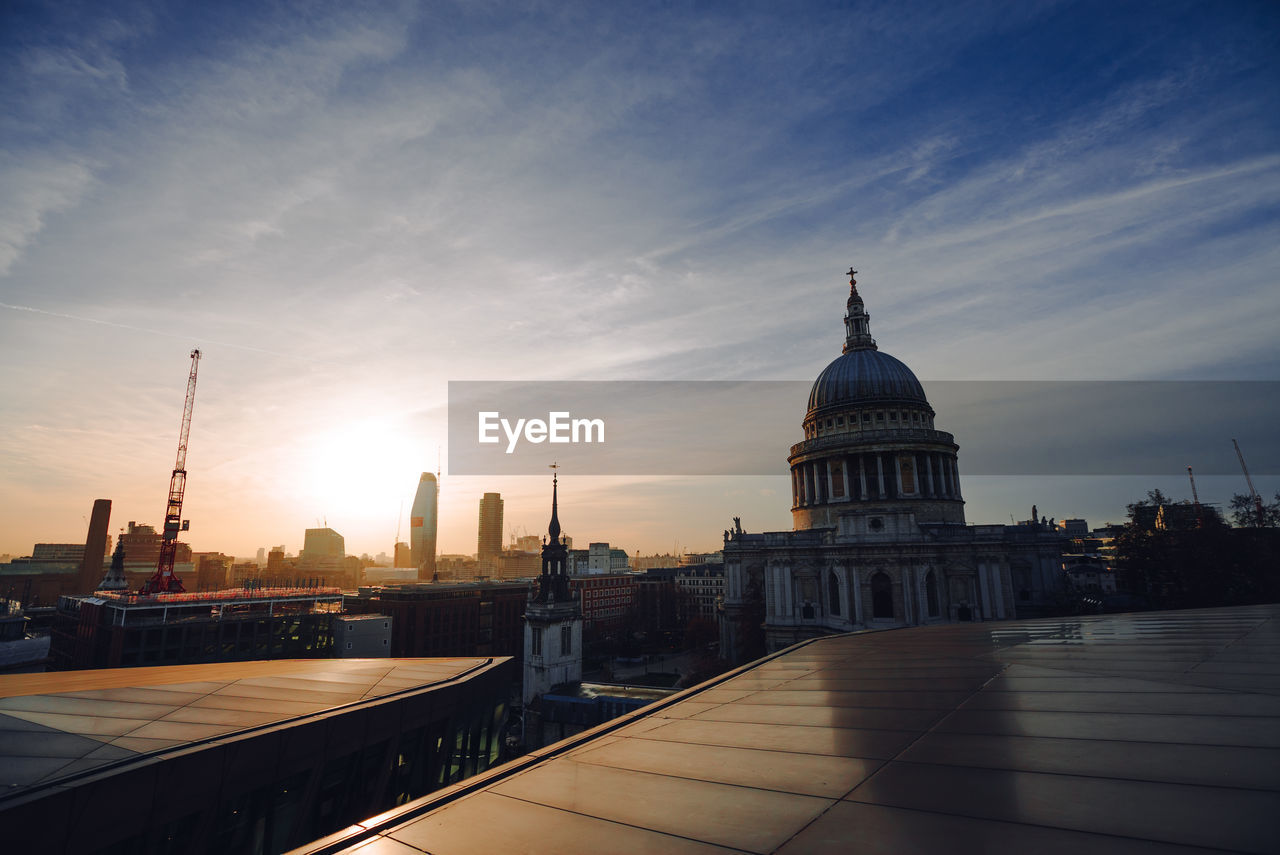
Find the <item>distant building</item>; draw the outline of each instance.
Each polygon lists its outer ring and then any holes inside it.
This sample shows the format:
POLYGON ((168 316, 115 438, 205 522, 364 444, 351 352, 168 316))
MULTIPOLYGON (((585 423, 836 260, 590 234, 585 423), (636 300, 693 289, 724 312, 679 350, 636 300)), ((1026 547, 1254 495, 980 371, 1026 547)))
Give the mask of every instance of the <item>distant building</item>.
POLYGON ((625 550, 612 548, 608 542, 589 543, 587 550, 568 550, 568 564, 570 575, 589 575, 626 572, 631 569, 630 560, 625 550))
POLYGON ((299 556, 300 560, 305 562, 331 558, 344 558, 346 554, 345 549, 345 540, 342 535, 330 528, 305 529, 303 549, 299 556))
POLYGON ((1098 556, 1077 554, 1066 554, 1062 556, 1063 570, 1069 585, 1076 591, 1083 594, 1105 595, 1117 593, 1117 582, 1114 567, 1108 565, 1107 561, 1098 556))
POLYGON ((635 572, 643 572, 653 568, 675 567, 680 561, 680 556, 671 554, 658 554, 643 556, 637 554, 630 559, 630 569, 635 572))
POLYGON ((296 572, 308 578, 318 579, 327 584, 353 589, 359 584, 361 569, 359 557, 345 555, 345 540, 342 535, 330 528, 305 529, 304 545, 296 564, 296 572))
POLYGON ((419 581, 430 581, 436 573, 437 534, 438 526, 438 498, 439 486, 436 476, 428 472, 422 473, 411 510, 410 542, 412 566, 417 567, 419 581))
POLYGON ((458 554, 444 554, 439 556, 437 563, 437 572, 441 580, 467 580, 474 579, 478 573, 478 566, 477 561, 473 556, 458 554))
POLYGON ((334 637, 334 655, 339 658, 377 658, 390 656, 390 647, 392 618, 388 615, 370 614, 344 614, 333 617, 334 637))
POLYGON ((347 614, 380 614, 392 617, 391 657, 436 656, 521 656, 522 618, 528 597, 529 583, 472 582, 413 584, 361 587, 356 596, 346 597, 345 606, 347 614))
POLYGON ((685 593, 691 606, 691 617, 695 616, 718 622, 725 589, 725 569, 722 563, 695 564, 678 567, 674 579, 677 588, 685 593))
POLYGON ((651 637, 671 636, 682 631, 689 618, 690 608, 684 592, 676 588, 675 579, 678 568, 671 566, 650 568, 635 576, 634 607, 638 628, 651 637))
MULTIPOLYGON (((95 519, 91 520, 87 544, 37 544, 31 555, 0 565, 0 591, 11 591, 29 607, 51 607, 61 596, 81 596, 96 590, 106 574, 105 548, 112 541, 109 535, 100 532, 110 500, 97 500, 94 506, 95 519), (96 577, 90 582, 85 581, 89 568, 96 568, 96 577), (103 559, 97 558, 99 544, 104 549, 103 559)), ((117 548, 124 550, 121 571, 127 587, 138 588, 155 574, 161 537, 152 527, 132 522, 116 541, 117 548)), ((190 546, 178 543, 175 571, 179 578, 187 578, 193 571, 190 546)))
POLYGON ((50 670, 61 670, 290 658, 322 658, 334 655, 332 620, 342 609, 342 594, 335 588, 267 588, 145 596, 124 592, 99 591, 90 596, 66 596, 59 598, 53 624, 50 670))
POLYGON ((34 562, 63 562, 80 563, 84 558, 86 548, 85 544, 75 543, 36 543, 33 548, 30 560, 34 562))
POLYGON ((513 550, 508 550, 501 553, 497 558, 495 577, 503 580, 516 579, 531 579, 539 576, 540 562, 539 553, 513 550))
POLYGON ((394 549, 394 555, 393 566, 396 568, 416 568, 412 556, 412 551, 410 545, 404 542, 396 542, 394 549))
POLYGON ((479 505, 477 551, 477 560, 482 566, 495 559, 501 553, 503 544, 503 501, 499 493, 484 493, 479 505))
POLYGON ((579 602, 570 587, 570 578, 567 572, 567 549, 561 538, 561 529, 558 517, 557 479, 553 476, 553 503, 547 543, 542 547, 541 562, 542 566, 536 593, 529 598, 525 613, 523 688, 523 703, 526 708, 537 698, 551 691, 554 687, 581 681, 582 669, 583 618, 579 602))
POLYGON ((1073 518, 1071 519, 1065 519, 1058 522, 1058 527, 1067 537, 1087 537, 1090 532, 1086 519, 1073 518))
POLYGON ((613 635, 622 629, 634 608, 636 588, 636 577, 629 573, 604 573, 582 575, 569 578, 570 589, 580 604, 584 631, 592 639, 613 635))
MULTIPOLYGON (((227 588, 231 581, 234 557, 219 553, 192 553, 195 567, 195 590, 205 591, 220 590, 227 588)), ((252 565, 256 573, 260 572, 260 568, 255 561, 252 565)))
POLYGON ((285 569, 285 551, 283 546, 276 546, 271 549, 267 556, 266 569, 268 576, 274 576, 282 574, 285 569))
MULTIPOLYGON (((127 569, 147 567, 154 573, 159 558, 163 537, 153 526, 138 523, 134 521, 129 521, 126 530, 119 535, 119 540, 125 544, 125 565, 127 569)), ((192 560, 192 551, 189 544, 178 542, 175 557, 175 564, 190 564, 192 560)))

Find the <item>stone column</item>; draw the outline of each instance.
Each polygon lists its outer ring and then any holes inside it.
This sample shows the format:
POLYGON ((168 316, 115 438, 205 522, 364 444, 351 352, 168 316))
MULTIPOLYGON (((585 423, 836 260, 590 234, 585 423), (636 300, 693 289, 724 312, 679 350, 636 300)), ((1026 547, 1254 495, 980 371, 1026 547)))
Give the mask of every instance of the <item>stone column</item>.
POLYGON ((919 617, 919 624, 923 625, 928 622, 929 616, 927 599, 926 580, 928 568, 916 568, 917 578, 917 596, 916 600, 917 610, 919 617))
POLYGON ((860 625, 864 624, 864 620, 862 603, 860 573, 857 568, 850 568, 848 572, 849 574, 849 581, 852 591, 852 610, 851 619, 853 623, 860 625))
POLYGON ((903 620, 906 625, 913 625, 913 600, 912 569, 908 566, 903 568, 900 572, 902 601, 903 607, 903 620))
POLYGON ((867 491, 867 484, 865 466, 865 454, 857 454, 858 463, 860 491, 859 499, 865 502, 868 498, 867 491))
POLYGON ((1005 573, 1006 568, 1002 566, 1003 562, 997 561, 992 568, 993 586, 992 596, 995 615, 996 619, 1002 619, 1006 617, 1003 593, 1005 573))
POLYGON ((933 481, 932 453, 926 453, 924 457, 926 473, 925 483, 927 487, 924 495, 930 498, 936 498, 936 492, 933 481))
POLYGON ((849 470, 849 458, 846 456, 841 458, 841 470, 843 482, 843 488, 846 501, 852 501, 852 495, 850 487, 849 470))
POLYGON ((878 489, 878 499, 882 500, 886 497, 883 464, 883 455, 878 452, 874 454, 876 462, 878 489))

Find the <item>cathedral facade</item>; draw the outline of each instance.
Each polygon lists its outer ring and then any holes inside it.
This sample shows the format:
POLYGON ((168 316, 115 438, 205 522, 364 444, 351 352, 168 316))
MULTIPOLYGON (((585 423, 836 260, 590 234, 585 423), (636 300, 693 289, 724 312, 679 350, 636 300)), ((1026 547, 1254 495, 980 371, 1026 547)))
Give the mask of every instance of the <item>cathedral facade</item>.
POLYGON ((955 439, 935 426, 935 414, 918 379, 903 362, 879 350, 870 332, 869 317, 851 270, 843 353, 821 372, 811 390, 803 425, 804 440, 790 448, 793 531, 745 534, 738 523, 724 535, 725 586, 722 655, 737 663, 821 634, 956 621, 995 620, 1043 612, 1060 594, 1062 539, 1042 526, 966 525, 955 439))

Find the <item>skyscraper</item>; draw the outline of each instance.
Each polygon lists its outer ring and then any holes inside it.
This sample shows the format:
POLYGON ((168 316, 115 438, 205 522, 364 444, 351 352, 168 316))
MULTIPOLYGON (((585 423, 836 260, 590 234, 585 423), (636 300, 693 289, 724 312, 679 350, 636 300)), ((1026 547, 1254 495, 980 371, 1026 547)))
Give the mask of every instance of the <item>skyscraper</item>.
POLYGON ((503 542, 503 501, 499 493, 484 493, 479 505, 477 560, 482 565, 488 560, 492 561, 501 553, 503 542))
POLYGON ((410 543, 412 566, 418 568, 418 579, 424 581, 432 579, 436 571, 438 482, 435 475, 423 472, 421 476, 411 511, 411 524, 410 543))

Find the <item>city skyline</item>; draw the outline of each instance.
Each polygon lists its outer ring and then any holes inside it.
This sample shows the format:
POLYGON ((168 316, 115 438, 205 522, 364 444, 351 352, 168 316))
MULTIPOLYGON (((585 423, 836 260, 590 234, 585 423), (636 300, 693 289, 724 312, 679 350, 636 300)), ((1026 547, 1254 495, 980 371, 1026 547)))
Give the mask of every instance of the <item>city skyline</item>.
MULTIPOLYGON (((929 381, 969 379, 1277 379, 1276 196, 1280 189, 1280 79, 1273 37, 1280 15, 1272 4, 972 4, 941 9, 899 4, 655 13, 575 7, 490 13, 462 7, 334 7, 304 18, 277 10, 213 19, 202 12, 108 2, 76 12, 42 4, 3 13, 0 232, 0 553, 28 554, 35 542, 82 542, 94 499, 112 499, 112 535, 129 519, 160 527, 181 413, 186 352, 204 352, 191 432, 185 514, 193 549, 248 556, 327 520, 355 553, 392 553, 397 528, 407 528, 416 479, 444 457, 439 506, 439 552, 471 553, 481 494, 501 492, 510 529, 541 531, 544 479, 449 476, 445 404, 448 380, 812 379, 838 352, 846 266, 858 267, 880 344, 929 381)), ((776 478, 588 477, 562 469, 566 532, 644 553, 714 549, 733 514, 753 531, 789 529, 786 448, 778 448, 776 478)), ((1003 523, 1038 504, 1046 515, 1115 523, 1150 488, 1190 499, 1184 471, 1161 477, 990 477, 965 474, 965 435, 956 435, 969 521, 1003 523)), ((1238 475, 1196 476, 1202 500, 1224 504, 1246 484, 1238 475)), ((1270 500, 1280 476, 1255 471, 1257 489, 1270 500)))

